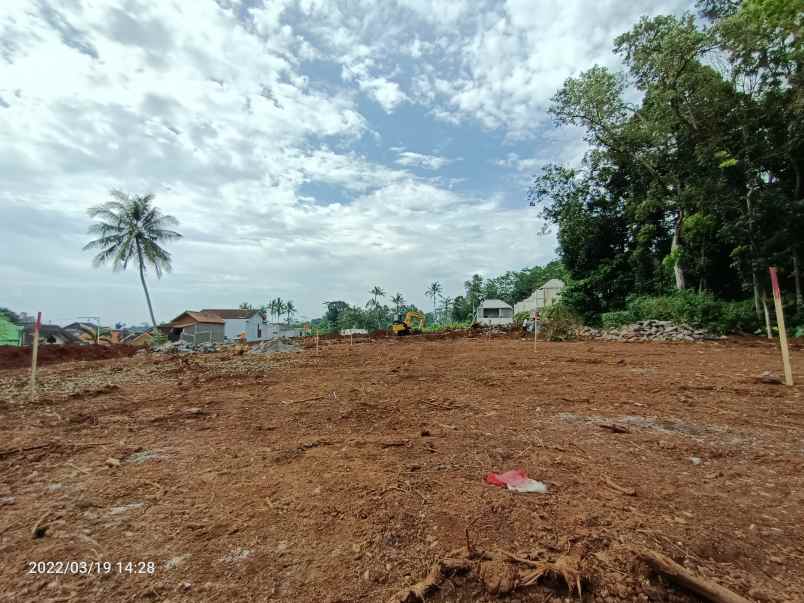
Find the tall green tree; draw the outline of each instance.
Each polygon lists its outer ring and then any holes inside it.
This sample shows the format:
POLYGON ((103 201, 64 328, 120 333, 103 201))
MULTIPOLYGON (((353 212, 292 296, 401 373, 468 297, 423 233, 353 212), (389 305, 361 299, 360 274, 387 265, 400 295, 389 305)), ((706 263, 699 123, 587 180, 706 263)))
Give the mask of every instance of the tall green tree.
POLYGON ((484 299, 483 290, 484 280, 479 274, 474 274, 471 279, 464 282, 466 304, 469 309, 471 315, 474 316, 476 309, 484 299))
POLYGON ((395 295, 390 298, 390 300, 395 306, 395 315, 399 315, 400 309, 406 302, 403 295, 399 291, 395 295))
POLYGON ((286 303, 284 308, 287 319, 288 326, 289 324, 290 326, 292 318, 296 313, 296 309, 295 305, 292 300, 288 300, 286 303))
POLYGON ((180 239, 182 235, 171 229, 179 224, 175 217, 165 214, 153 204, 155 196, 151 194, 141 195, 129 195, 118 190, 114 190, 110 192, 114 200, 89 208, 88 213, 91 218, 99 220, 89 227, 88 233, 97 237, 85 245, 83 249, 97 251, 93 261, 95 268, 111 262, 114 271, 125 270, 131 262, 136 262, 153 326, 157 329, 157 323, 145 278, 145 273, 150 267, 158 278, 172 269, 172 257, 163 244, 180 239))
POLYGON ((370 294, 373 299, 375 306, 379 304, 378 299, 383 297, 387 294, 380 286, 375 286, 371 289, 370 294))
MULTIPOLYGON (((572 281, 562 298, 593 314, 621 307, 628 295, 663 293, 692 286, 734 299, 752 290, 757 310, 767 266, 773 262, 801 290, 798 259, 803 251, 804 204, 801 200, 802 146, 801 60, 800 56, 802 13, 781 0, 702 0, 701 7, 710 27, 688 15, 644 18, 615 40, 615 51, 621 55, 627 71, 618 74, 598 66, 567 80, 554 97, 551 110, 559 124, 583 127, 590 148, 581 166, 548 166, 533 182, 530 199, 542 205, 544 217, 558 225, 559 253, 572 281)), ((497 293, 506 290, 500 277, 492 281, 497 293)), ((520 296, 521 280, 515 279, 513 296, 520 296)))
POLYGON ((433 312, 434 318, 437 316, 437 310, 438 300, 443 290, 442 286, 437 280, 430 284, 430 285, 425 293, 426 297, 432 297, 434 310, 433 312))

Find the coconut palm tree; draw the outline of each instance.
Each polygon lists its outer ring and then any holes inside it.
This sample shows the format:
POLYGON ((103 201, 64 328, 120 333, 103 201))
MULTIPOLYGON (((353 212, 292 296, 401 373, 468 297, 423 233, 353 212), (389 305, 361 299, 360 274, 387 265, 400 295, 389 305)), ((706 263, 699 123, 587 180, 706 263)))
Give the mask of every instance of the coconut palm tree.
POLYGON ((434 311, 433 315, 435 320, 437 313, 437 306, 438 298, 443 290, 442 285, 438 281, 434 281, 428 288, 425 294, 428 297, 432 297, 434 305, 434 311))
POLYGON ((399 291, 395 295, 390 298, 390 301, 395 304, 395 314, 399 315, 400 309, 405 303, 405 298, 399 291))
POLYGON ((370 294, 374 298, 368 302, 365 306, 373 308, 377 315, 377 329, 381 328, 381 317, 382 309, 377 299, 383 297, 387 294, 380 286, 375 286, 371 289, 370 294))
POLYGON ((275 301, 276 321, 277 319, 277 323, 281 317, 285 314, 286 307, 286 303, 281 297, 277 297, 275 301))
POLYGON ((130 262, 136 262, 153 326, 157 327, 150 296, 145 279, 145 272, 150 267, 158 278, 172 269, 171 255, 162 245, 166 242, 180 239, 182 235, 168 228, 178 225, 178 220, 173 216, 164 214, 153 203, 155 196, 151 194, 141 195, 129 195, 118 190, 114 190, 110 192, 114 200, 89 208, 88 213, 91 218, 100 220, 89 227, 88 233, 98 237, 85 245, 83 250, 98 250, 92 263, 96 267, 111 262, 114 271, 126 270, 130 262))
POLYGON ((290 325, 292 316, 296 313, 296 308, 292 300, 288 300, 288 301, 285 305, 285 311, 287 318, 288 325, 290 325))
POLYGON ((387 294, 382 288, 378 286, 374 286, 370 292, 373 297, 375 306, 379 305, 378 303, 378 299, 383 297, 387 294))
POLYGON ((451 323, 451 311, 454 299, 450 297, 446 297, 442 299, 442 304, 444 315, 443 313, 444 322, 451 323))

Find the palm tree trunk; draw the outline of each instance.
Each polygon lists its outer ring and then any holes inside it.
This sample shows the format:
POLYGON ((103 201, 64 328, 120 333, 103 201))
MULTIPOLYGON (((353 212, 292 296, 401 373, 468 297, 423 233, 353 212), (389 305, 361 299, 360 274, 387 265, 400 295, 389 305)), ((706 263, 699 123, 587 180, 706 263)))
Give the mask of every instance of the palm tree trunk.
POLYGON ((142 252, 138 244, 137 248, 139 269, 140 277, 143 289, 145 293, 147 303, 151 320, 155 331, 157 330, 157 325, 154 314, 148 288, 144 276, 144 262, 142 256, 142 252))

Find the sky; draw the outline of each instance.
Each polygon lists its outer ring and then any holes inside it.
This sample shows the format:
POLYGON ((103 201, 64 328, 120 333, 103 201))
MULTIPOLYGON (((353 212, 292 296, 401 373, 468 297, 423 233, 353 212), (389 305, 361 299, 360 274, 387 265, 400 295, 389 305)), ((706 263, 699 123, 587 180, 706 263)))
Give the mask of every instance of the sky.
POLYGON ((431 282, 439 280, 448 296, 462 294, 463 282, 476 272, 487 277, 556 259, 555 232, 543 234, 538 209, 527 206, 526 191, 533 176, 547 163, 579 163, 585 150, 580 131, 555 127, 547 111, 550 99, 566 78, 598 64, 622 68, 611 51, 613 39, 645 15, 677 13, 693 8, 688 0, 561 0, 1 0, 0 17, 0 305, 27 312, 42 311, 45 321, 64 324, 86 315, 100 316, 103 324, 144 322, 149 316, 137 272, 91 267, 87 208, 107 201, 112 188, 135 194, 155 193, 158 207, 177 218, 183 239, 170 245, 174 270, 160 279, 147 275, 158 321, 168 321, 186 309, 237 307, 242 301, 260 305, 277 296, 293 300, 303 317, 320 317, 327 299, 363 305, 375 284, 426 309, 431 305, 423 293, 431 282))

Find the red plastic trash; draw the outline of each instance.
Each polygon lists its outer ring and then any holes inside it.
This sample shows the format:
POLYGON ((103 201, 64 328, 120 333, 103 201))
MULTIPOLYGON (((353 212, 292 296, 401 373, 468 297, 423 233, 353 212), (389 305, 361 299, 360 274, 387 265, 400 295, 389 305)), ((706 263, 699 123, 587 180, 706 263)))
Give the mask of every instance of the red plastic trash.
POLYGON ((542 482, 530 479, 525 471, 521 469, 514 469, 500 474, 494 473, 490 473, 485 477, 485 481, 489 484, 500 487, 504 487, 512 491, 521 492, 526 492, 547 493, 547 486, 542 482))

